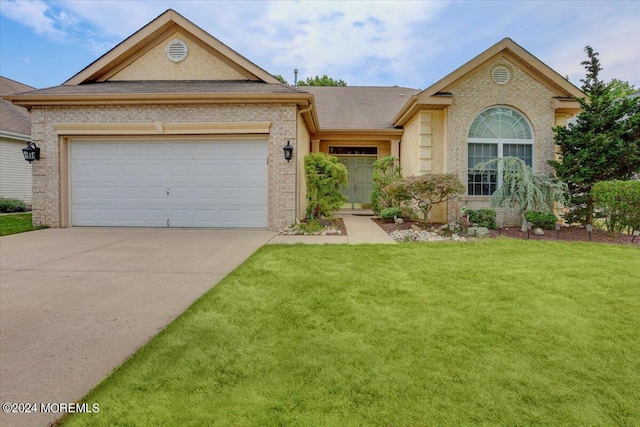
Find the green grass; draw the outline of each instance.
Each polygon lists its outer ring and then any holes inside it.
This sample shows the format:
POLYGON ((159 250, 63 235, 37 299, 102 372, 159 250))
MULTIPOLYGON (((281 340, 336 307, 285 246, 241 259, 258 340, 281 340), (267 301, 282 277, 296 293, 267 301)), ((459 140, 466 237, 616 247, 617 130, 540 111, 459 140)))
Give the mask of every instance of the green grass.
POLYGON ((32 226, 32 213, 20 213, 16 214, 0 215, 0 236, 15 234, 30 231, 41 229, 47 227, 38 226, 36 227, 32 226))
POLYGON ((640 425, 640 252, 637 248, 583 243, 538 242, 499 239, 472 243, 441 243, 358 246, 264 246, 83 399, 101 404, 99 414, 77 414, 66 420, 65 426, 89 425, 152 426, 282 426, 407 426, 411 425, 464 426, 493 425, 516 426, 545 425, 549 426, 640 425))

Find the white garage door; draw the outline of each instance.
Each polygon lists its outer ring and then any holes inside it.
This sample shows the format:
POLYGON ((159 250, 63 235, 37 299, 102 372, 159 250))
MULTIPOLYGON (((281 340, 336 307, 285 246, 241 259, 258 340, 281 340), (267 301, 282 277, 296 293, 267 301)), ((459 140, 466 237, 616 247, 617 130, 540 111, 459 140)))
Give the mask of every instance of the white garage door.
POLYGON ((267 227, 267 140, 227 140, 93 141, 74 140, 71 144, 71 225, 76 226, 222 227, 267 227))

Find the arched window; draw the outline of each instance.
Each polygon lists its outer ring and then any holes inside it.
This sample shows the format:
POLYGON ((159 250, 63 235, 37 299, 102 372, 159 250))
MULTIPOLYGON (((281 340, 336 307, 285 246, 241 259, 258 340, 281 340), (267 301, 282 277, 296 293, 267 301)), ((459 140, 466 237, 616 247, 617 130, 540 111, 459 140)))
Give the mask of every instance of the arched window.
POLYGON ((527 165, 533 167, 533 136, 531 127, 525 118, 515 110, 505 107, 492 107, 480 113, 471 124, 468 135, 468 195, 482 196, 491 195, 496 189, 499 183, 498 169, 488 170, 481 170, 475 169, 475 165, 491 159, 509 156, 521 158, 527 165))

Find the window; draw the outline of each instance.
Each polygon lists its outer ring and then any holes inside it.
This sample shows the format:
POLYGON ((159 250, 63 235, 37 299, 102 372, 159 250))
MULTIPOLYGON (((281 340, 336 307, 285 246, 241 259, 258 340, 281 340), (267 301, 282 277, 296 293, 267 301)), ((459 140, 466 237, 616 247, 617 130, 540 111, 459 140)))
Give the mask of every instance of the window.
POLYGON ((494 107, 484 111, 478 115, 471 125, 468 135, 468 195, 481 196, 487 196, 492 194, 499 184, 499 171, 495 169, 478 170, 473 168, 478 164, 491 159, 509 156, 521 158, 527 165, 533 167, 533 139, 531 127, 523 116, 514 110, 504 107, 494 107))

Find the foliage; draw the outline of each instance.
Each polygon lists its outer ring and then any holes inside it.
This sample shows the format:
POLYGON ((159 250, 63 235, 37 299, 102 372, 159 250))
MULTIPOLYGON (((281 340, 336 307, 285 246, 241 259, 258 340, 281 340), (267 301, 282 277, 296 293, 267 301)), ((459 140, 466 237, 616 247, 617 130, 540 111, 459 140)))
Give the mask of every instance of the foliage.
POLYGON ((485 227, 491 229, 497 229, 496 214, 495 210, 491 209, 483 209, 475 210, 467 209, 466 213, 468 217, 468 223, 476 224, 480 227, 485 227))
POLYGON ((16 214, 0 216, 0 236, 15 234, 25 232, 46 228, 46 226, 33 226, 32 221, 32 213, 18 213, 16 214))
POLYGON ((518 209, 523 225, 526 221, 525 216, 527 211, 534 210, 552 212, 553 203, 566 204, 567 185, 558 179, 541 174, 534 174, 532 169, 521 159, 514 157, 504 157, 490 160, 477 165, 477 169, 497 168, 503 182, 493 194, 491 200, 493 206, 511 210, 518 209))
POLYGON ((592 188, 591 195, 594 200, 594 207, 601 210, 605 218, 607 230, 613 232, 640 230, 640 181, 604 181, 596 183, 592 188))
POLYGON ((398 159, 394 156, 387 156, 374 162, 373 167, 373 190, 371 195, 373 212, 379 215, 382 209, 390 207, 399 207, 399 202, 393 199, 393 197, 384 191, 385 187, 394 182, 402 179, 401 167, 398 159))
POLYGON ((631 95, 636 92, 635 87, 628 82, 613 78, 608 84, 611 92, 611 96, 615 99, 623 98, 631 95))
POLYGON ((298 81, 298 86, 339 86, 344 87, 348 84, 342 79, 337 80, 330 77, 325 74, 322 76, 308 77, 303 81, 298 81))
POLYGON ((380 245, 265 245, 94 388, 81 402, 100 402, 99 413, 69 413, 62 426, 365 426, 369 425, 402 426, 438 425, 445 426, 549 426, 640 425, 638 366, 640 362, 638 327, 640 273, 637 248, 597 244, 490 239, 481 242, 380 245))
POLYGON ((287 80, 281 75, 278 74, 273 76, 282 83, 287 85, 289 84, 287 80))
POLYGON ((385 187, 384 191, 401 203, 411 200, 417 204, 417 208, 421 211, 424 221, 428 221, 428 214, 434 205, 444 202, 458 194, 463 192, 465 187, 460 181, 457 175, 451 174, 422 174, 424 175, 411 176, 395 182, 385 187))
POLYGON ((25 202, 21 200, 17 199, 9 198, 0 198, 0 212, 6 213, 17 212, 24 212, 27 210, 27 206, 25 202))
POLYGON ((540 228, 548 230, 553 230, 557 221, 557 217, 553 213, 537 211, 528 211, 525 215, 526 221, 532 224, 536 228, 540 228))
POLYGON ((339 187, 347 184, 347 169, 343 164, 339 163, 337 157, 327 155, 323 153, 309 153, 304 160, 304 165, 307 189, 307 199, 308 203, 307 212, 307 219, 317 219, 330 216, 334 210, 341 208, 343 204, 347 202, 347 198, 341 193, 339 187))
POLYGON ((596 52, 588 45, 585 49, 590 60, 582 62, 587 72, 581 88, 588 97, 577 99, 583 111, 577 117, 577 122, 566 127, 554 127, 555 139, 562 161, 548 161, 555 170, 557 177, 567 183, 571 195, 572 207, 566 218, 568 222, 584 222, 591 223, 593 218, 593 200, 590 191, 595 182, 613 180, 627 180, 640 170, 640 97, 617 99, 620 84, 613 82, 608 85, 599 80, 599 73, 602 69, 596 52))
POLYGON ((380 216, 382 220, 389 222, 392 222, 395 218, 403 216, 402 211, 400 208, 394 206, 394 207, 383 208, 380 212, 380 216))
POLYGON ((305 233, 303 234, 313 234, 318 232, 322 230, 324 227, 320 220, 314 218, 306 222, 301 222, 299 225, 300 229, 305 233))

